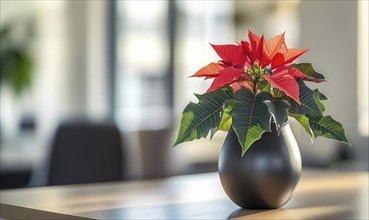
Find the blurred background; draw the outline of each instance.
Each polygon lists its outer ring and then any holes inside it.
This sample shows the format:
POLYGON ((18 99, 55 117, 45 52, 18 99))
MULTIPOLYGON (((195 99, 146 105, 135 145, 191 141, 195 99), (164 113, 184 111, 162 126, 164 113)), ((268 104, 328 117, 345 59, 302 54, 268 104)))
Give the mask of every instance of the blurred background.
POLYGON ((301 126, 291 119, 290 123, 300 147, 305 167, 346 170, 368 170, 368 1, 99 1, 52 1, 22 1, 0 0, 1 48, 0 102, 1 154, 1 189, 63 184, 69 183, 50 179, 55 169, 70 164, 69 168, 61 172, 69 173, 74 161, 92 160, 96 164, 110 163, 114 156, 108 156, 109 145, 117 145, 112 155, 118 155, 114 167, 119 167, 108 177, 97 178, 101 171, 86 164, 90 177, 81 182, 89 182, 164 177, 173 175, 217 171, 217 157, 226 133, 218 132, 212 141, 202 139, 171 147, 178 131, 181 114, 185 106, 196 99, 193 93, 204 93, 211 82, 188 77, 207 64, 219 59, 208 43, 228 44, 247 39, 248 28, 260 35, 264 33, 267 39, 286 31, 286 42, 289 47, 306 48, 311 49, 297 61, 313 63, 317 71, 323 73, 330 82, 322 84, 310 84, 313 88, 317 87, 331 99, 327 103, 328 113, 345 126, 352 147, 343 146, 336 142, 320 138, 312 142, 301 126), (60 151, 68 142, 71 147, 67 153, 60 151), (84 136, 91 137, 89 143, 78 139, 84 136), (60 162, 53 161, 61 155, 68 155, 60 162), (77 150, 77 145, 85 145, 85 149, 77 150), (107 150, 94 150, 99 145, 107 150), (91 133, 82 133, 89 129, 91 133))

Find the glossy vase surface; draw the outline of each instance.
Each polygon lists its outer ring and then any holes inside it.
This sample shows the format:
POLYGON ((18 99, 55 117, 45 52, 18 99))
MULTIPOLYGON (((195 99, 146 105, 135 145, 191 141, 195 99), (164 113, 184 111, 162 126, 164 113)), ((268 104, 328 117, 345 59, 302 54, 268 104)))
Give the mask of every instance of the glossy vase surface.
POLYGON ((254 142, 241 158, 242 149, 236 134, 232 128, 230 130, 223 144, 219 157, 218 166, 219 174, 222 186, 228 196, 234 203, 243 208, 248 209, 265 209, 278 208, 284 205, 290 199, 301 176, 302 166, 300 151, 289 124, 283 127, 279 137, 274 125, 272 125, 272 132, 265 132, 260 139, 254 142))

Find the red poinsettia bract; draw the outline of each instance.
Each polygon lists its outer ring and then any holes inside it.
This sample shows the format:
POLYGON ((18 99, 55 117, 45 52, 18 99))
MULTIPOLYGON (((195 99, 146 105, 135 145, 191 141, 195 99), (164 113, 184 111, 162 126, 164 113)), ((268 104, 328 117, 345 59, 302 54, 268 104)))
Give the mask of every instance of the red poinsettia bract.
POLYGON ((266 41, 263 36, 258 36, 249 30, 248 36, 250 41, 242 41, 237 45, 211 45, 221 59, 216 63, 211 63, 198 71, 191 77, 205 77, 205 79, 215 79, 207 91, 208 93, 229 85, 236 91, 242 86, 258 92, 257 85, 263 77, 268 82, 269 82, 273 88, 278 88, 298 103, 300 104, 299 97, 299 88, 296 78, 307 79, 309 78, 297 69, 289 65, 300 56, 308 50, 287 48, 284 37, 284 33, 266 41))

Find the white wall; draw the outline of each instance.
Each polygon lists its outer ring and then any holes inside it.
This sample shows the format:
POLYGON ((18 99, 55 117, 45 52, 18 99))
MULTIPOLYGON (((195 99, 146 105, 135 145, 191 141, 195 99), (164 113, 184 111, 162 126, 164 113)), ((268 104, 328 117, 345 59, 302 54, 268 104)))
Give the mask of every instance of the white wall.
MULTIPOLYGON (((304 56, 304 61, 313 63, 316 70, 324 74, 331 82, 323 83, 316 86, 330 98, 326 104, 328 113, 343 124, 346 129, 348 137, 354 147, 346 149, 364 162, 361 167, 367 167, 368 155, 368 137, 359 135, 358 126, 358 117, 357 78, 358 74, 357 69, 357 1, 301 1, 301 44, 305 48, 311 48, 304 56)), ((304 146, 301 146, 302 153, 306 155, 306 159, 326 160, 328 162, 333 159, 340 148, 349 148, 341 146, 334 142, 320 138, 311 147, 308 138, 302 141, 304 146)))

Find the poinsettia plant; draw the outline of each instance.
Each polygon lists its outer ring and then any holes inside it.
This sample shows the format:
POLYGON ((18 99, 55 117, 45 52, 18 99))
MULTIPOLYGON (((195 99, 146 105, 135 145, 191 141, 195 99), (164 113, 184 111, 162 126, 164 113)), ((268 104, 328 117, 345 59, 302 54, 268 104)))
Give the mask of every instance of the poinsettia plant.
POLYGON ((269 40, 265 40, 264 35, 258 36, 249 30, 248 37, 250 41, 242 41, 236 45, 211 45, 222 60, 215 63, 211 63, 197 71, 192 77, 201 77, 214 80, 204 95, 195 94, 199 101, 198 103, 189 103, 183 112, 178 135, 174 145, 208 136, 210 132, 210 139, 219 130, 228 131, 232 126, 242 147, 242 156, 252 144, 259 139, 264 132, 271 132, 271 126, 275 126, 279 135, 282 127, 288 122, 288 116, 295 118, 312 138, 323 136, 350 145, 342 125, 330 116, 323 114, 326 109, 323 102, 329 99, 317 89, 310 89, 304 81, 318 83, 326 81, 325 76, 315 71, 311 63, 292 63, 308 50, 287 48, 283 33, 269 40))

